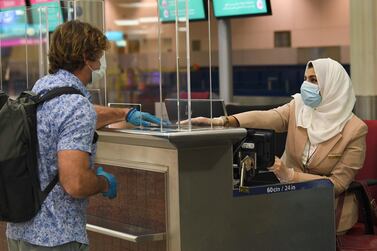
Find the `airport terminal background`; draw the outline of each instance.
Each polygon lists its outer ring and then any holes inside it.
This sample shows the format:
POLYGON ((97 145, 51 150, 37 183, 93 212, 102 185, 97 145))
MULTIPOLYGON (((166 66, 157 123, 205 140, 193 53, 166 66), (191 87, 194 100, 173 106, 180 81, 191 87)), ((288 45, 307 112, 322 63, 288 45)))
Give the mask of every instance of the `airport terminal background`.
MULTIPOLYGON (((230 18, 231 33, 233 76, 233 98, 231 102, 249 105, 274 104, 281 104, 290 99, 290 95, 299 92, 307 60, 323 57, 330 57, 342 63, 349 72, 350 68, 349 0, 326 1, 322 0, 271 0, 272 15, 252 17, 230 18)), ((111 48, 107 54, 108 69, 107 74, 108 102, 126 102, 143 104, 143 110, 154 113, 154 102, 159 101, 159 70, 156 63, 158 43, 156 28, 156 2, 151 0, 136 1, 126 0, 105 0, 105 28, 111 42, 111 48)), ((195 99, 195 93, 208 93, 209 74, 208 59, 208 31, 206 27, 207 20, 190 22, 191 56, 191 88, 195 99)), ((21 44, 13 46, 4 42, 1 49, 3 90, 15 95, 25 88, 25 47, 21 44)), ((163 98, 177 97, 175 81, 176 75, 174 54, 175 50, 174 23, 163 23, 162 42, 162 55, 165 59, 162 71, 163 98)), ((212 31, 211 37, 212 55, 212 82, 214 95, 219 95, 218 39, 217 21, 211 9, 210 19, 212 31)), ((29 81, 32 85, 38 78, 38 69, 37 54, 30 53, 33 49, 29 46, 29 81)), ((183 85, 181 91, 186 91, 183 85)))

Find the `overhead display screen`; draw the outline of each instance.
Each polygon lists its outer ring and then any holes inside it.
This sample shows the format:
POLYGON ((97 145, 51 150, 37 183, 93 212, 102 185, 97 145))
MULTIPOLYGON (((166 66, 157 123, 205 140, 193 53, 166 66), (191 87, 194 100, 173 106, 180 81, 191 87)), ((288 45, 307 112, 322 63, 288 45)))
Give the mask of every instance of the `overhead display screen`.
POLYGON ((3 9, 16 7, 25 6, 25 1, 23 0, 1 0, 0 3, 0 9, 3 9))
POLYGON ((16 7, 8 9, 1 9, 0 12, 0 38, 2 39, 13 38, 25 37, 26 29, 27 25, 26 8, 25 6, 23 7, 16 7))
POLYGON ((214 13, 215 17, 220 18, 235 17, 252 16, 269 15, 273 14, 271 12, 270 0, 213 0, 214 9, 214 13))
POLYGON ((38 25, 40 22, 42 26, 47 26, 48 23, 48 30, 51 32, 55 30, 55 29, 59 24, 63 23, 63 18, 62 9, 59 1, 39 0, 38 0, 31 1, 32 5, 31 4, 33 23, 38 25))
POLYGON ((32 4, 36 4, 50 2, 58 2, 58 0, 30 0, 31 5, 32 4))
MULTIPOLYGON (((176 0, 159 0, 158 3, 159 3, 160 17, 161 22, 174 22, 176 15, 176 0)), ((188 12, 189 20, 193 21, 196 20, 204 20, 207 18, 206 13, 206 9, 203 0, 188 0, 188 12)), ((178 0, 178 18, 184 19, 186 15, 186 0, 178 0)))

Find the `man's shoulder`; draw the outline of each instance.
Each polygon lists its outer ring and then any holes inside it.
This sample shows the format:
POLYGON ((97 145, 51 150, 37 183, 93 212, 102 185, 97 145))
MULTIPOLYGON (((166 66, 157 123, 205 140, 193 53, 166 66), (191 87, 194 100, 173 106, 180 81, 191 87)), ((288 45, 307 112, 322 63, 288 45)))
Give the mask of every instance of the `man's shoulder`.
MULTIPOLYGON (((64 94, 51 100, 47 101, 40 105, 39 110, 38 108, 39 118, 48 117, 53 120, 56 125, 70 120, 80 118, 80 120, 91 120, 95 119, 95 114, 94 109, 92 105, 88 99, 80 94, 64 94)), ((50 90, 42 90, 41 92, 42 96, 50 90)))
POLYGON ((46 93, 57 81, 56 77, 53 75, 49 74, 49 75, 44 76, 38 80, 37 81, 33 87, 32 90, 34 92, 41 95, 42 94, 46 93))

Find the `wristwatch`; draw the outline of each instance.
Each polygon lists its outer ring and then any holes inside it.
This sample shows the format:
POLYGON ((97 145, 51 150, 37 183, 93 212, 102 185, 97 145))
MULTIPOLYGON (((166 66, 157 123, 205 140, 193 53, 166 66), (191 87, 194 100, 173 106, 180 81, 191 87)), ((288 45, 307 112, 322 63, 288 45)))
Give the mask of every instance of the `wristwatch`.
POLYGON ((230 125, 230 121, 228 117, 229 116, 222 116, 220 117, 222 120, 224 128, 225 127, 229 127, 230 125))

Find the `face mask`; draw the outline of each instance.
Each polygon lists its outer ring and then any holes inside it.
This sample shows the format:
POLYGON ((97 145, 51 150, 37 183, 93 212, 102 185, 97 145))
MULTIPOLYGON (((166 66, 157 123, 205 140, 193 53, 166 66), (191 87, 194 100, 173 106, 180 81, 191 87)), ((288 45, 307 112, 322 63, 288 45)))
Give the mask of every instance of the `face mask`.
POLYGON ((107 67, 105 55, 103 55, 100 59, 100 68, 98 70, 94 70, 88 65, 89 68, 92 72, 92 78, 90 82, 91 83, 95 82, 101 79, 105 76, 107 67))
POLYGON ((312 108, 314 108, 318 107, 321 102, 322 98, 320 94, 319 86, 315 84, 313 84, 307 81, 304 81, 301 87, 301 96, 303 100, 304 104, 312 108))

